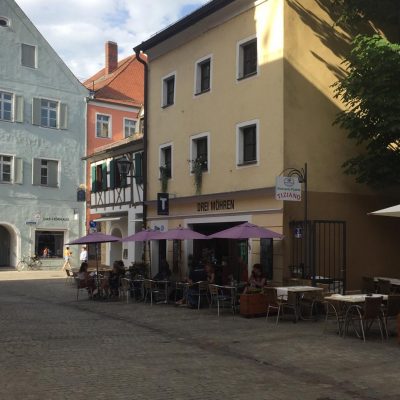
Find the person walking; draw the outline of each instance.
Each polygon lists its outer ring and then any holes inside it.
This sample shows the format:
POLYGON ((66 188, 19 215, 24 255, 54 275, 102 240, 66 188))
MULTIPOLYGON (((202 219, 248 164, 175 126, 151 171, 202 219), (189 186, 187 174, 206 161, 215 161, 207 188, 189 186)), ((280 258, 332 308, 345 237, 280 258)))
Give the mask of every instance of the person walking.
POLYGON ((80 255, 80 262, 83 263, 81 262, 86 262, 87 264, 88 258, 88 253, 86 247, 87 246, 82 246, 81 252, 80 255))
POLYGON ((70 269, 71 269, 70 259, 72 255, 72 253, 69 248, 68 246, 67 246, 64 251, 64 263, 62 269, 64 272, 67 268, 70 269))

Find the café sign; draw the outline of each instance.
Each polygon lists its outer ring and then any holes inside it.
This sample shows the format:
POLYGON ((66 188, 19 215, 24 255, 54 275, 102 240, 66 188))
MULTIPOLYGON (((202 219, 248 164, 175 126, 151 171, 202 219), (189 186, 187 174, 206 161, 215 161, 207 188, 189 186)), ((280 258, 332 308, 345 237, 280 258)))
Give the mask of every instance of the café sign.
POLYGON ((200 202, 197 203, 197 211, 200 212, 216 211, 229 210, 233 210, 235 205, 233 199, 224 199, 222 200, 216 200, 200 202))
POLYGON ((276 200, 291 201, 301 201, 301 183, 299 182, 298 177, 289 177, 279 176, 276 178, 275 197, 276 200))

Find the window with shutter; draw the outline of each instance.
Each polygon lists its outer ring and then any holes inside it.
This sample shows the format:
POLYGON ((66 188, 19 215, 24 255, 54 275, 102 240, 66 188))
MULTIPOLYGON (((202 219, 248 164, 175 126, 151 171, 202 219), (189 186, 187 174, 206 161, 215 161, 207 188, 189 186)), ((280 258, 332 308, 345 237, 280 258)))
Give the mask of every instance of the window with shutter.
POLYGON ((96 176, 96 166, 92 165, 91 168, 91 192, 95 193, 96 191, 97 193, 97 186, 96 181, 97 183, 96 176))
POLYGON ((59 173, 58 169, 59 165, 59 162, 55 160, 37 159, 33 159, 33 182, 32 180, 33 185, 37 185, 51 187, 59 187, 59 173))
POLYGON ((142 161, 142 153, 136 153, 135 156, 135 173, 136 183, 140 185, 141 184, 143 183, 142 161))
POLYGON ((103 163, 101 167, 102 169, 102 176, 101 187, 103 191, 107 190, 108 185, 107 184, 107 164, 105 163, 103 163))
POLYGON ((5 183, 12 183, 13 157, 8 155, 0 155, 0 182, 5 183))
POLYGON ((0 120, 8 121, 12 121, 13 119, 13 95, 12 93, 2 92, 0 90, 0 120))

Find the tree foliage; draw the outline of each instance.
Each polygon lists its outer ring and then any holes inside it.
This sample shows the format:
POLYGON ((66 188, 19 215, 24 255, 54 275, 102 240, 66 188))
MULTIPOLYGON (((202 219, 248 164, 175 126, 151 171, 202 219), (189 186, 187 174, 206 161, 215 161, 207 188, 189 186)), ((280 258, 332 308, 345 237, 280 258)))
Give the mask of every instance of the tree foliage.
POLYGON ((347 174, 355 175, 357 182, 364 183, 374 186, 400 185, 400 45, 392 43, 377 34, 371 37, 359 35, 353 40, 351 53, 346 61, 348 75, 334 85, 335 96, 344 102, 347 109, 337 116, 335 123, 348 131, 348 137, 356 142, 360 149, 359 154, 345 162, 343 166, 347 174))

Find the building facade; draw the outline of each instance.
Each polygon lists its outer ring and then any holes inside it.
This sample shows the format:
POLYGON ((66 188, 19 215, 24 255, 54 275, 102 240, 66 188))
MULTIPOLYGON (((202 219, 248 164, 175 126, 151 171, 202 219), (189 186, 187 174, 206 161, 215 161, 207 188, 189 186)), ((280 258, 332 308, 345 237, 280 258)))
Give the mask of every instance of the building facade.
MULTIPOLYGON (((43 251, 47 248, 49 253, 43 260, 44 266, 61 266, 64 244, 84 233, 85 210, 84 202, 77 202, 77 189, 85 183, 85 172, 81 158, 85 153, 85 123, 87 90, 80 83, 13 0, 5 0, 0 3, 0 24, 1 42, 0 63, 1 67, 0 84, 0 266, 15 266, 22 256, 36 254, 43 257, 43 251)), ((73 255, 78 260, 77 254, 73 250, 73 255)))
MULTIPOLYGON (((327 11, 318 2, 275 0, 262 1, 214 0, 136 47, 136 54, 146 53, 148 58, 148 97, 145 139, 148 143, 147 164, 147 217, 150 226, 166 229, 180 225, 188 226, 201 233, 209 234, 247 220, 285 235, 282 240, 252 240, 245 242, 207 240, 186 243, 183 256, 185 267, 205 257, 222 266, 223 278, 234 272, 238 277, 246 274, 252 264, 261 262, 269 279, 279 282, 292 274, 325 278, 337 282, 339 288, 359 286, 362 274, 390 274, 393 267, 387 254, 388 244, 379 239, 386 232, 394 232, 394 221, 376 221, 367 216, 367 212, 392 203, 390 199, 354 183, 353 179, 343 174, 340 166, 356 151, 344 132, 331 124, 342 105, 334 98, 331 86, 337 79, 348 43, 348 36, 337 27, 327 11), (307 178, 307 214, 304 201, 294 202, 275 200, 276 176, 297 173, 302 179, 307 178), (161 186, 165 172, 169 199, 169 216, 159 216, 157 212, 157 193, 165 190, 161 186)), ((167 251, 169 260, 175 257, 173 245, 168 244, 167 251)), ((160 252, 155 243, 154 252, 160 252)), ((394 256, 394 247, 388 252, 394 256)))
MULTIPOLYGON (((83 83, 92 92, 88 103, 87 126, 87 192, 87 231, 99 230, 118 237, 124 237, 142 229, 143 195, 141 168, 143 148, 142 129, 144 93, 144 66, 133 55, 118 62, 118 45, 109 41, 105 45, 105 67, 83 83), (125 175, 120 172, 119 164, 121 160, 129 162, 129 169, 125 175)), ((123 259, 125 263, 134 261, 141 257, 140 245, 133 243, 112 243, 102 245, 102 262, 110 266, 114 261, 123 259)))

